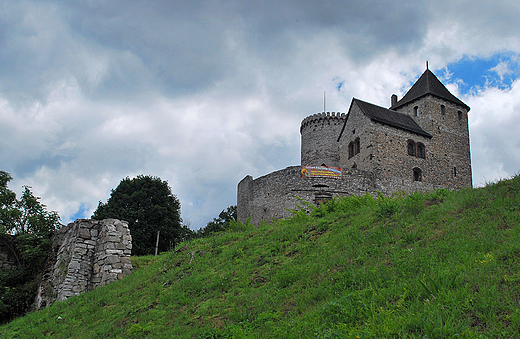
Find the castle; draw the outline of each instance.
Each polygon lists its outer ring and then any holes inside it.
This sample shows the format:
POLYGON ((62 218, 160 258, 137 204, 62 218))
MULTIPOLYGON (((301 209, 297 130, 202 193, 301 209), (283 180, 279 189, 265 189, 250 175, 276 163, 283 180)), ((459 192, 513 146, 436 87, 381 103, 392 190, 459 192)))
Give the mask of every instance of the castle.
POLYGON ((290 216, 289 210, 301 204, 300 199, 315 204, 320 204, 335 197, 381 193, 389 195, 398 191, 410 192, 426 192, 441 188, 456 189, 472 186, 472 177, 470 153, 468 115, 470 108, 450 92, 427 67, 425 71, 400 101, 395 94, 391 96, 391 107, 386 108, 353 98, 348 113, 318 113, 305 118, 301 124, 301 166, 291 166, 255 179, 248 175, 239 182, 237 193, 237 218, 244 223, 249 217, 255 226, 263 222, 290 216))

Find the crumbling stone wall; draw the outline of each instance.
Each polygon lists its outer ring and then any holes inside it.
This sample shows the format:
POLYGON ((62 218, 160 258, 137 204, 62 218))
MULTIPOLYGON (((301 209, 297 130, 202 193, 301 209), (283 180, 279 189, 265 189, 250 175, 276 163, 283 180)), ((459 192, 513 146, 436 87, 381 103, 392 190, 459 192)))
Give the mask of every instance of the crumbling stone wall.
POLYGON ((127 222, 114 219, 97 220, 79 219, 57 231, 54 238, 53 249, 37 294, 36 303, 36 309, 52 304, 56 300, 60 301, 121 279, 127 275, 131 274, 132 266, 130 258, 132 245, 130 233, 127 222))

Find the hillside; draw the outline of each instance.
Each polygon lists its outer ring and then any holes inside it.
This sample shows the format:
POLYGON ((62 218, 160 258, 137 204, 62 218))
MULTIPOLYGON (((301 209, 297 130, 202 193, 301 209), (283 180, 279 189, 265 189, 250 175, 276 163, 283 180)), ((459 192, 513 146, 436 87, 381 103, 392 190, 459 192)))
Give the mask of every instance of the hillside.
POLYGON ((155 257, 133 257, 134 273, 123 280, 68 300, 0 327, 0 335, 4 338, 272 338, 454 338, 519 338, 520 330, 520 176, 481 188, 451 192, 442 190, 431 193, 389 198, 353 197, 332 201, 309 214, 297 211, 292 218, 256 228, 239 225, 232 231, 178 245, 174 251, 155 257))

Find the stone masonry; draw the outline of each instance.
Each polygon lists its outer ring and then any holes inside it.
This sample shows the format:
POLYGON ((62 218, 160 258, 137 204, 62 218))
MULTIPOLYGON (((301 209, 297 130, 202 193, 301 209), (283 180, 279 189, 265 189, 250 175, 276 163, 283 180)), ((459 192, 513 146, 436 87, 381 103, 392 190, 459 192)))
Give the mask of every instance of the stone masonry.
POLYGON ((472 186, 472 180, 468 117, 469 107, 449 92, 428 68, 399 102, 396 95, 391 95, 391 108, 386 108, 353 98, 348 113, 324 112, 305 117, 300 126, 301 142, 301 166, 291 166, 254 179, 248 175, 239 182, 237 190, 237 219, 244 223, 249 217, 252 224, 257 225, 263 222, 290 216, 290 210, 302 205, 302 201, 317 205, 336 197, 367 194, 376 195, 380 193, 387 195, 402 191, 406 193, 431 191, 442 188, 455 190, 472 186), (341 178, 309 177, 299 173, 304 166, 318 167, 322 170, 341 170, 341 178))
POLYGON ((79 219, 56 232, 53 245, 53 252, 50 256, 35 303, 36 309, 48 306, 55 301, 62 301, 72 296, 80 294, 121 279, 131 273, 132 267, 130 256, 132 246, 131 237, 127 222, 114 219, 97 220, 79 219))
POLYGON ((241 181, 238 186, 237 206, 241 206, 237 212, 237 219, 244 223, 247 218, 251 218, 250 222, 254 225, 259 225, 263 220, 269 222, 273 219, 284 218, 291 216, 291 210, 296 210, 300 207, 305 207, 301 200, 314 204, 321 199, 331 199, 337 197, 352 195, 376 194, 376 183, 371 173, 353 169, 343 169, 343 180, 327 178, 301 178, 301 166, 291 166, 286 168, 255 179, 249 175, 241 181))

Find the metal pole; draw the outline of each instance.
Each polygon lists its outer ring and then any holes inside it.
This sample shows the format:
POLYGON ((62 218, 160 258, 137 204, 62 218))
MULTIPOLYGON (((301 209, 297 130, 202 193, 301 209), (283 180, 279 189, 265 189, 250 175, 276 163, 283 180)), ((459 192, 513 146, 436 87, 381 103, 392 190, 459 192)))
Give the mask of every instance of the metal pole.
POLYGON ((158 252, 159 237, 160 231, 157 231, 156 247, 155 248, 155 256, 157 256, 158 252))
POLYGON ((325 114, 326 110, 326 91, 324 91, 324 106, 323 111, 325 114))

